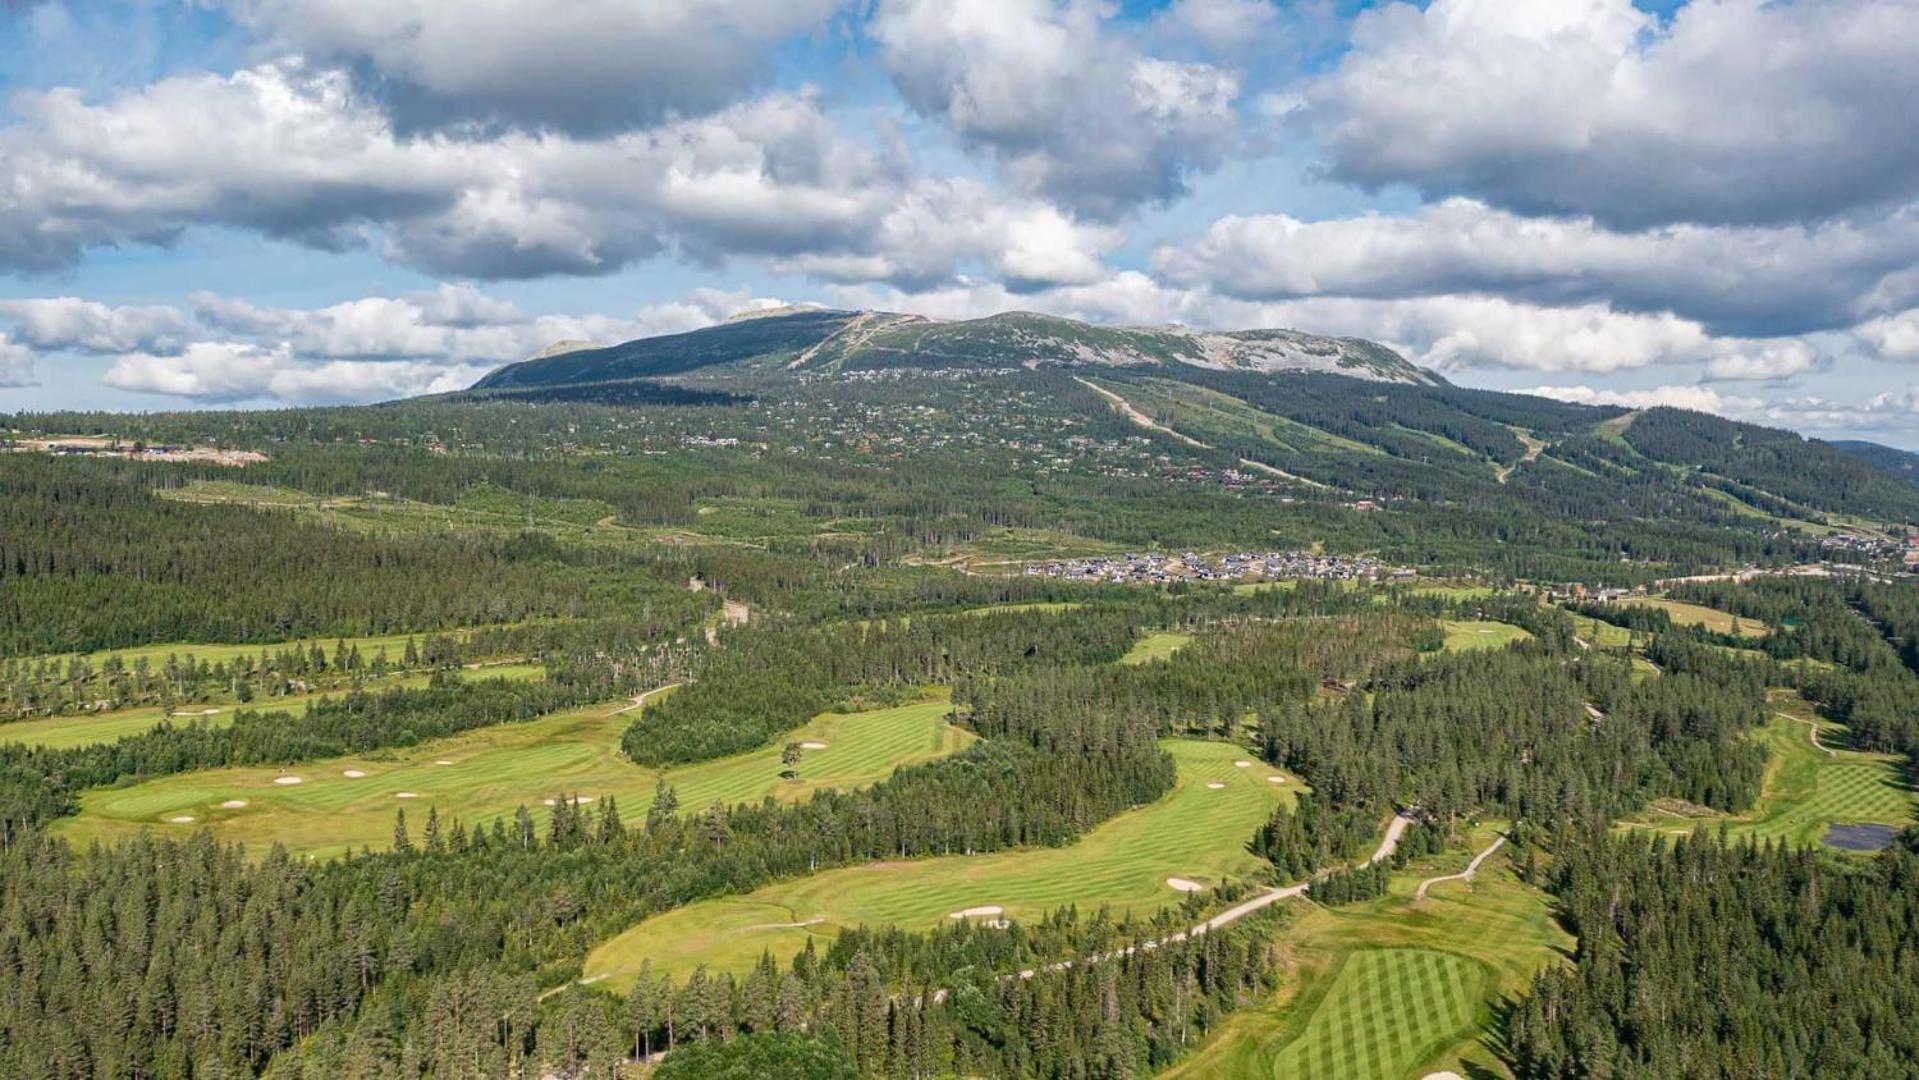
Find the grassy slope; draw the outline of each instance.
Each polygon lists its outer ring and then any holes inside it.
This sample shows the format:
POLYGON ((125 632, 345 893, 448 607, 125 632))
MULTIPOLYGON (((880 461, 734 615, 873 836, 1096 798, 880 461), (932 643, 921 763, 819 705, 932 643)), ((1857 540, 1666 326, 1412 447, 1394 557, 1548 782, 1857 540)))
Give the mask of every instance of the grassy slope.
POLYGON ((1497 648, 1503 647, 1514 641, 1530 638, 1530 634, 1522 628, 1501 622, 1466 620, 1443 620, 1442 624, 1445 634, 1444 648, 1450 651, 1497 648))
MULTIPOLYGON (((1503 1070, 1482 1040, 1497 1000, 1517 994, 1571 939, 1551 919, 1546 897, 1513 878, 1500 854, 1487 863, 1474 883, 1450 882, 1435 885, 1423 903, 1410 900, 1420 878, 1459 871, 1467 857, 1463 850, 1414 864, 1394 878, 1391 894, 1378 900, 1333 910, 1298 903, 1305 914, 1282 934, 1278 945, 1284 976, 1280 990, 1264 1004, 1230 1015, 1189 1058, 1163 1076, 1182 1080, 1293 1077, 1395 1080, 1446 1067, 1468 1075, 1503 1075, 1503 1070)), ((1491 835, 1482 829, 1472 843, 1482 850, 1491 835)))
POLYGON ((471 628, 446 631, 352 637, 317 637, 270 643, 240 644, 220 644, 176 642, 75 654, 21 657, 19 663, 28 664, 43 660, 65 661, 77 654, 96 668, 110 656, 117 656, 130 668, 142 657, 158 668, 172 655, 182 662, 189 659, 210 664, 225 663, 244 656, 257 658, 264 652, 269 654, 298 648, 304 650, 319 646, 331 661, 336 646, 343 640, 349 649, 358 647, 364 659, 370 662, 383 648, 392 663, 401 661, 408 639, 418 643, 435 634, 457 637, 472 632, 471 628))
MULTIPOLYGON (((0 742, 20 742, 59 749, 111 741, 148 731, 163 718, 166 710, 159 706, 139 706, 97 713, 57 716, 0 724, 0 742)), ((248 705, 199 703, 184 703, 174 706, 176 724, 202 720, 212 727, 226 726, 237 710, 274 711, 302 709, 310 702, 348 693, 348 689, 330 689, 275 698, 257 698, 248 705)), ((542 677, 545 667, 535 664, 498 664, 463 672, 469 679, 496 678, 520 679, 542 677)), ((429 673, 366 680, 363 687, 371 692, 404 687, 424 687, 432 680, 429 673)))
POLYGON ((1119 662, 1127 664, 1142 664, 1153 661, 1167 659, 1191 641, 1191 635, 1178 632, 1153 632, 1142 636, 1119 662))
POLYGON ((1898 756, 1844 750, 1845 727, 1818 718, 1814 710, 1795 694, 1774 699, 1774 716, 1754 734, 1771 752, 1764 788, 1752 811, 1736 816, 1720 815, 1694 807, 1664 806, 1648 810, 1622 826, 1684 835, 1702 824, 1715 827, 1725 821, 1732 836, 1786 841, 1796 845, 1817 844, 1832 823, 1880 823, 1899 826, 1912 822, 1919 813, 1919 799, 1900 777, 1898 756), (1812 746, 1806 719, 1819 723, 1821 745, 1838 750, 1831 756, 1812 746))
MULTIPOLYGON (((651 802, 659 772, 638 768, 617 755, 618 740, 631 715, 617 715, 610 705, 553 714, 529 723, 488 728, 386 754, 313 762, 290 769, 240 768, 190 773, 84 794, 79 817, 63 820, 55 830, 82 846, 94 840, 110 841, 146 828, 182 834, 209 825, 223 841, 242 841, 258 853, 275 841, 296 852, 320 856, 391 842, 395 810, 405 807, 417 838, 429 806, 468 822, 485 822, 562 793, 619 798, 624 816, 635 819, 651 802), (296 787, 273 782, 284 773, 304 778, 296 787), (222 809, 222 801, 246 799, 245 808, 222 809), (178 815, 195 817, 193 824, 169 822, 178 815), (363 770, 365 778, 346 778, 346 769, 363 770), (396 792, 416 792, 412 800, 396 799, 396 792)), ((665 772, 686 811, 771 796, 796 801, 824 788, 847 788, 876 782, 901 764, 929 759, 959 750, 971 737, 943 721, 949 707, 943 699, 854 714, 823 714, 788 738, 826 742, 827 749, 806 751, 796 781, 780 780, 780 745, 665 772)))
POLYGON ((802 949, 808 935, 832 936, 846 926, 895 924, 923 930, 963 908, 998 904, 1009 918, 1029 921, 1068 903, 1087 909, 1103 904, 1144 914, 1181 898, 1165 881, 1173 875, 1211 885, 1255 870, 1262 864, 1244 847, 1274 807, 1291 798, 1299 783, 1270 784, 1268 767, 1236 768, 1234 761, 1252 759, 1246 751, 1226 743, 1166 740, 1180 770, 1177 788, 1166 798, 1111 819, 1071 846, 876 864, 839 869, 767 886, 747 895, 700 902, 642 922, 594 950, 584 967, 586 977, 605 977, 616 991, 623 991, 643 959, 650 958, 655 969, 684 977, 700 964, 737 972, 751 967, 767 949, 783 960, 802 949))
POLYGON ((1763 622, 1749 618, 1743 619, 1722 611, 1700 605, 1668 599, 1647 599, 1633 598, 1629 604, 1666 610, 1677 625, 1701 625, 1711 631, 1719 633, 1732 633, 1736 622, 1743 636, 1761 637, 1770 632, 1770 628, 1763 622))

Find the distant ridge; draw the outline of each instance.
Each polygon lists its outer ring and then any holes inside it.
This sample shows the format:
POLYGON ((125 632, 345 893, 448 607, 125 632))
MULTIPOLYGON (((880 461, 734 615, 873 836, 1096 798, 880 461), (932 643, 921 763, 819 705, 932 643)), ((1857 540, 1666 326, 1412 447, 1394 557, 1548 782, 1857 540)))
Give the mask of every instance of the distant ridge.
POLYGON ((901 313, 793 307, 745 313, 712 327, 596 348, 561 342, 526 361, 501 367, 478 382, 474 389, 523 388, 663 376, 730 365, 753 370, 865 370, 895 368, 1001 368, 1052 365, 1085 367, 1158 365, 1264 373, 1319 372, 1383 382, 1438 386, 1446 382, 1382 345, 1360 339, 1317 336, 1284 329, 1257 329, 1225 332, 1199 331, 1177 326, 1115 327, 1029 312, 1008 312, 972 320, 941 321, 901 313))

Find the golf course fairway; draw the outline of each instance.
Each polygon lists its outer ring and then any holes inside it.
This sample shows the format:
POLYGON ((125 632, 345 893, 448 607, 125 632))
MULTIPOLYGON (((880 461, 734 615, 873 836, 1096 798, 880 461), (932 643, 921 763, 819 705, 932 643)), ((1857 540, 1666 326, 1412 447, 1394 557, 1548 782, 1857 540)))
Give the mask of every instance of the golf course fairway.
POLYGON ((1280 774, 1237 746, 1219 742, 1162 740, 1179 767, 1176 789, 1160 800, 1114 817, 1067 847, 1021 849, 974 856, 947 856, 842 868, 770 885, 748 894, 703 901, 643 921, 595 949, 586 960, 583 976, 623 992, 644 959, 657 971, 683 978, 702 964, 713 970, 747 971, 767 949, 783 961, 804 948, 808 936, 832 937, 844 928, 892 924, 923 931, 966 909, 999 908, 1004 918, 1030 922, 1067 903, 1086 911, 1105 905, 1143 915, 1182 898, 1167 882, 1172 876, 1207 886, 1254 872, 1264 864, 1245 849, 1257 828, 1302 786, 1294 777, 1277 784, 1268 778, 1280 774))
POLYGON ((677 790, 683 812, 772 796, 794 802, 822 789, 855 787, 877 782, 899 766, 953 753, 973 738, 945 722, 948 702, 941 696, 908 705, 849 714, 825 713, 772 745, 735 756, 659 772, 636 766, 618 755, 619 736, 633 717, 608 704, 564 711, 529 722, 491 727, 378 755, 334 758, 285 768, 251 767, 192 772, 83 794, 79 816, 61 821, 56 831, 81 848, 94 841, 111 842, 149 827, 159 834, 183 837, 196 828, 211 828, 222 842, 243 842, 256 857, 276 841, 295 853, 321 857, 367 846, 380 850, 391 845, 396 810, 405 808, 416 840, 430 807, 444 819, 485 824, 524 805, 541 812, 544 800, 561 795, 618 799, 627 820, 636 820, 649 807, 660 775, 677 790), (826 744, 804 752, 796 781, 781 778, 780 750, 787 739, 826 744))

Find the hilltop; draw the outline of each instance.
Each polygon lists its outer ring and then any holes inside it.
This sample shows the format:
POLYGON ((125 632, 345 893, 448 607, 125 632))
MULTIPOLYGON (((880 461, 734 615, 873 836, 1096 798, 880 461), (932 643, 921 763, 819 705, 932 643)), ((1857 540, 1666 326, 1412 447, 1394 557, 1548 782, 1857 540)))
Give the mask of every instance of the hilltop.
POLYGON ((896 368, 967 369, 1061 367, 1197 369, 1230 372, 1338 374, 1371 381, 1436 386, 1445 381, 1379 344, 1358 339, 1315 336, 1281 328, 1215 332, 1179 327, 1115 327, 1029 312, 1007 312, 979 319, 947 321, 890 312, 784 308, 685 333, 648 337, 606 347, 553 350, 489 373, 474 390, 545 387, 670 375, 729 366, 751 370, 842 371, 896 368))

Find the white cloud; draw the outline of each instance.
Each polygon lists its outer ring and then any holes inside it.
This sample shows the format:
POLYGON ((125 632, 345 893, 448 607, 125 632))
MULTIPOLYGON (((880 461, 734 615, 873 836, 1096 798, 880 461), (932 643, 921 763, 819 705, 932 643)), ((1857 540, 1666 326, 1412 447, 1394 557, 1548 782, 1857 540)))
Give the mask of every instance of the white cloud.
POLYGON ((74 350, 103 353, 148 349, 170 350, 184 342, 188 331, 187 321, 178 309, 168 306, 114 306, 70 296, 53 298, 0 300, 0 321, 10 321, 19 340, 43 351, 74 350))
POLYGON ((1188 175, 1216 167, 1234 147, 1239 79, 1233 72, 1202 62, 1178 62, 1145 55, 1105 25, 1110 9, 1091 0, 881 0, 869 28, 898 89, 912 108, 949 126, 964 145, 992 153, 1016 187, 1094 216, 1112 217, 1143 203, 1166 202, 1185 193, 1188 175))
POLYGON ((1919 307, 1893 315, 1883 316, 1866 322, 1855 328, 1855 334, 1877 354, 1887 359, 1904 361, 1919 360, 1919 307))
POLYGON ((596 139, 518 133, 401 136, 374 104, 357 95, 344 75, 277 63, 223 77, 185 75, 93 105, 66 91, 21 95, 14 106, 22 121, 0 132, 0 265, 43 269, 72 264, 86 248, 132 241, 164 241, 192 225, 229 224, 322 247, 373 246, 396 261, 452 276, 498 278, 607 273, 661 251, 708 264, 746 255, 816 263, 840 278, 873 276, 925 284, 974 264, 1036 284, 1089 279, 1117 236, 1034 200, 1004 197, 973 181, 916 178, 896 151, 843 135, 806 92, 759 98, 695 120, 596 139))
POLYGON ((36 354, 32 349, 10 340, 6 334, 0 332, 0 387, 12 388, 35 385, 35 366, 36 354))
POLYGON ((1211 49, 1230 53, 1260 43, 1260 39, 1280 24, 1280 10, 1271 0, 1174 0, 1156 19, 1162 28, 1191 39, 1211 49))
POLYGON ((1919 129, 1902 103, 1919 100, 1919 66, 1911 62, 1912 41, 1919 36, 1919 5, 1909 0, 1831 0, 1785 4, 1760 0, 1693 0, 1663 22, 1625 0, 1435 0, 1423 9, 1400 2, 1363 12, 1353 22, 1351 50, 1311 91, 1311 112, 1337 177, 1372 187, 1403 182, 1430 193, 1468 193, 1529 213, 1590 213, 1609 223, 1637 226, 1672 221, 1775 223, 1810 220, 1911 197, 1919 180, 1919 129))
POLYGON ((1587 385, 1555 386, 1548 385, 1513 391, 1578 404, 1624 407, 1638 409, 1663 406, 1712 413, 1724 416, 1739 417, 1760 409, 1764 403, 1756 398, 1723 396, 1711 388, 1702 386, 1668 385, 1649 389, 1621 390, 1596 389, 1587 385))
POLYGON ((268 347, 241 342, 205 341, 190 343, 178 356, 133 353, 118 358, 103 379, 108 385, 125 390, 174 396, 209 402, 230 402, 265 399, 302 403, 354 403, 463 389, 486 372, 485 366, 449 366, 419 361, 389 362, 336 360, 310 364, 296 358, 288 346, 268 347))
POLYGON ((1830 221, 1811 227, 1749 228, 1675 225, 1634 232, 1613 231, 1589 218, 1523 217, 1470 199, 1454 198, 1401 215, 1372 214, 1309 223, 1283 214, 1222 217, 1196 238, 1157 249, 1152 265, 1170 280, 1252 300, 1326 295, 1392 298, 1483 292, 1548 304, 1605 301, 1626 311, 1671 312, 1705 323, 1716 332, 1773 335, 1831 328, 1919 296, 1919 281, 1907 272, 1919 258, 1919 209, 1909 206, 1875 221, 1830 221))
POLYGON ((821 23, 840 0, 485 0, 227 0, 235 15, 277 47, 319 62, 366 71, 366 81, 405 122, 429 126, 476 119, 593 134, 725 107, 760 79, 769 53, 781 40, 821 23))

